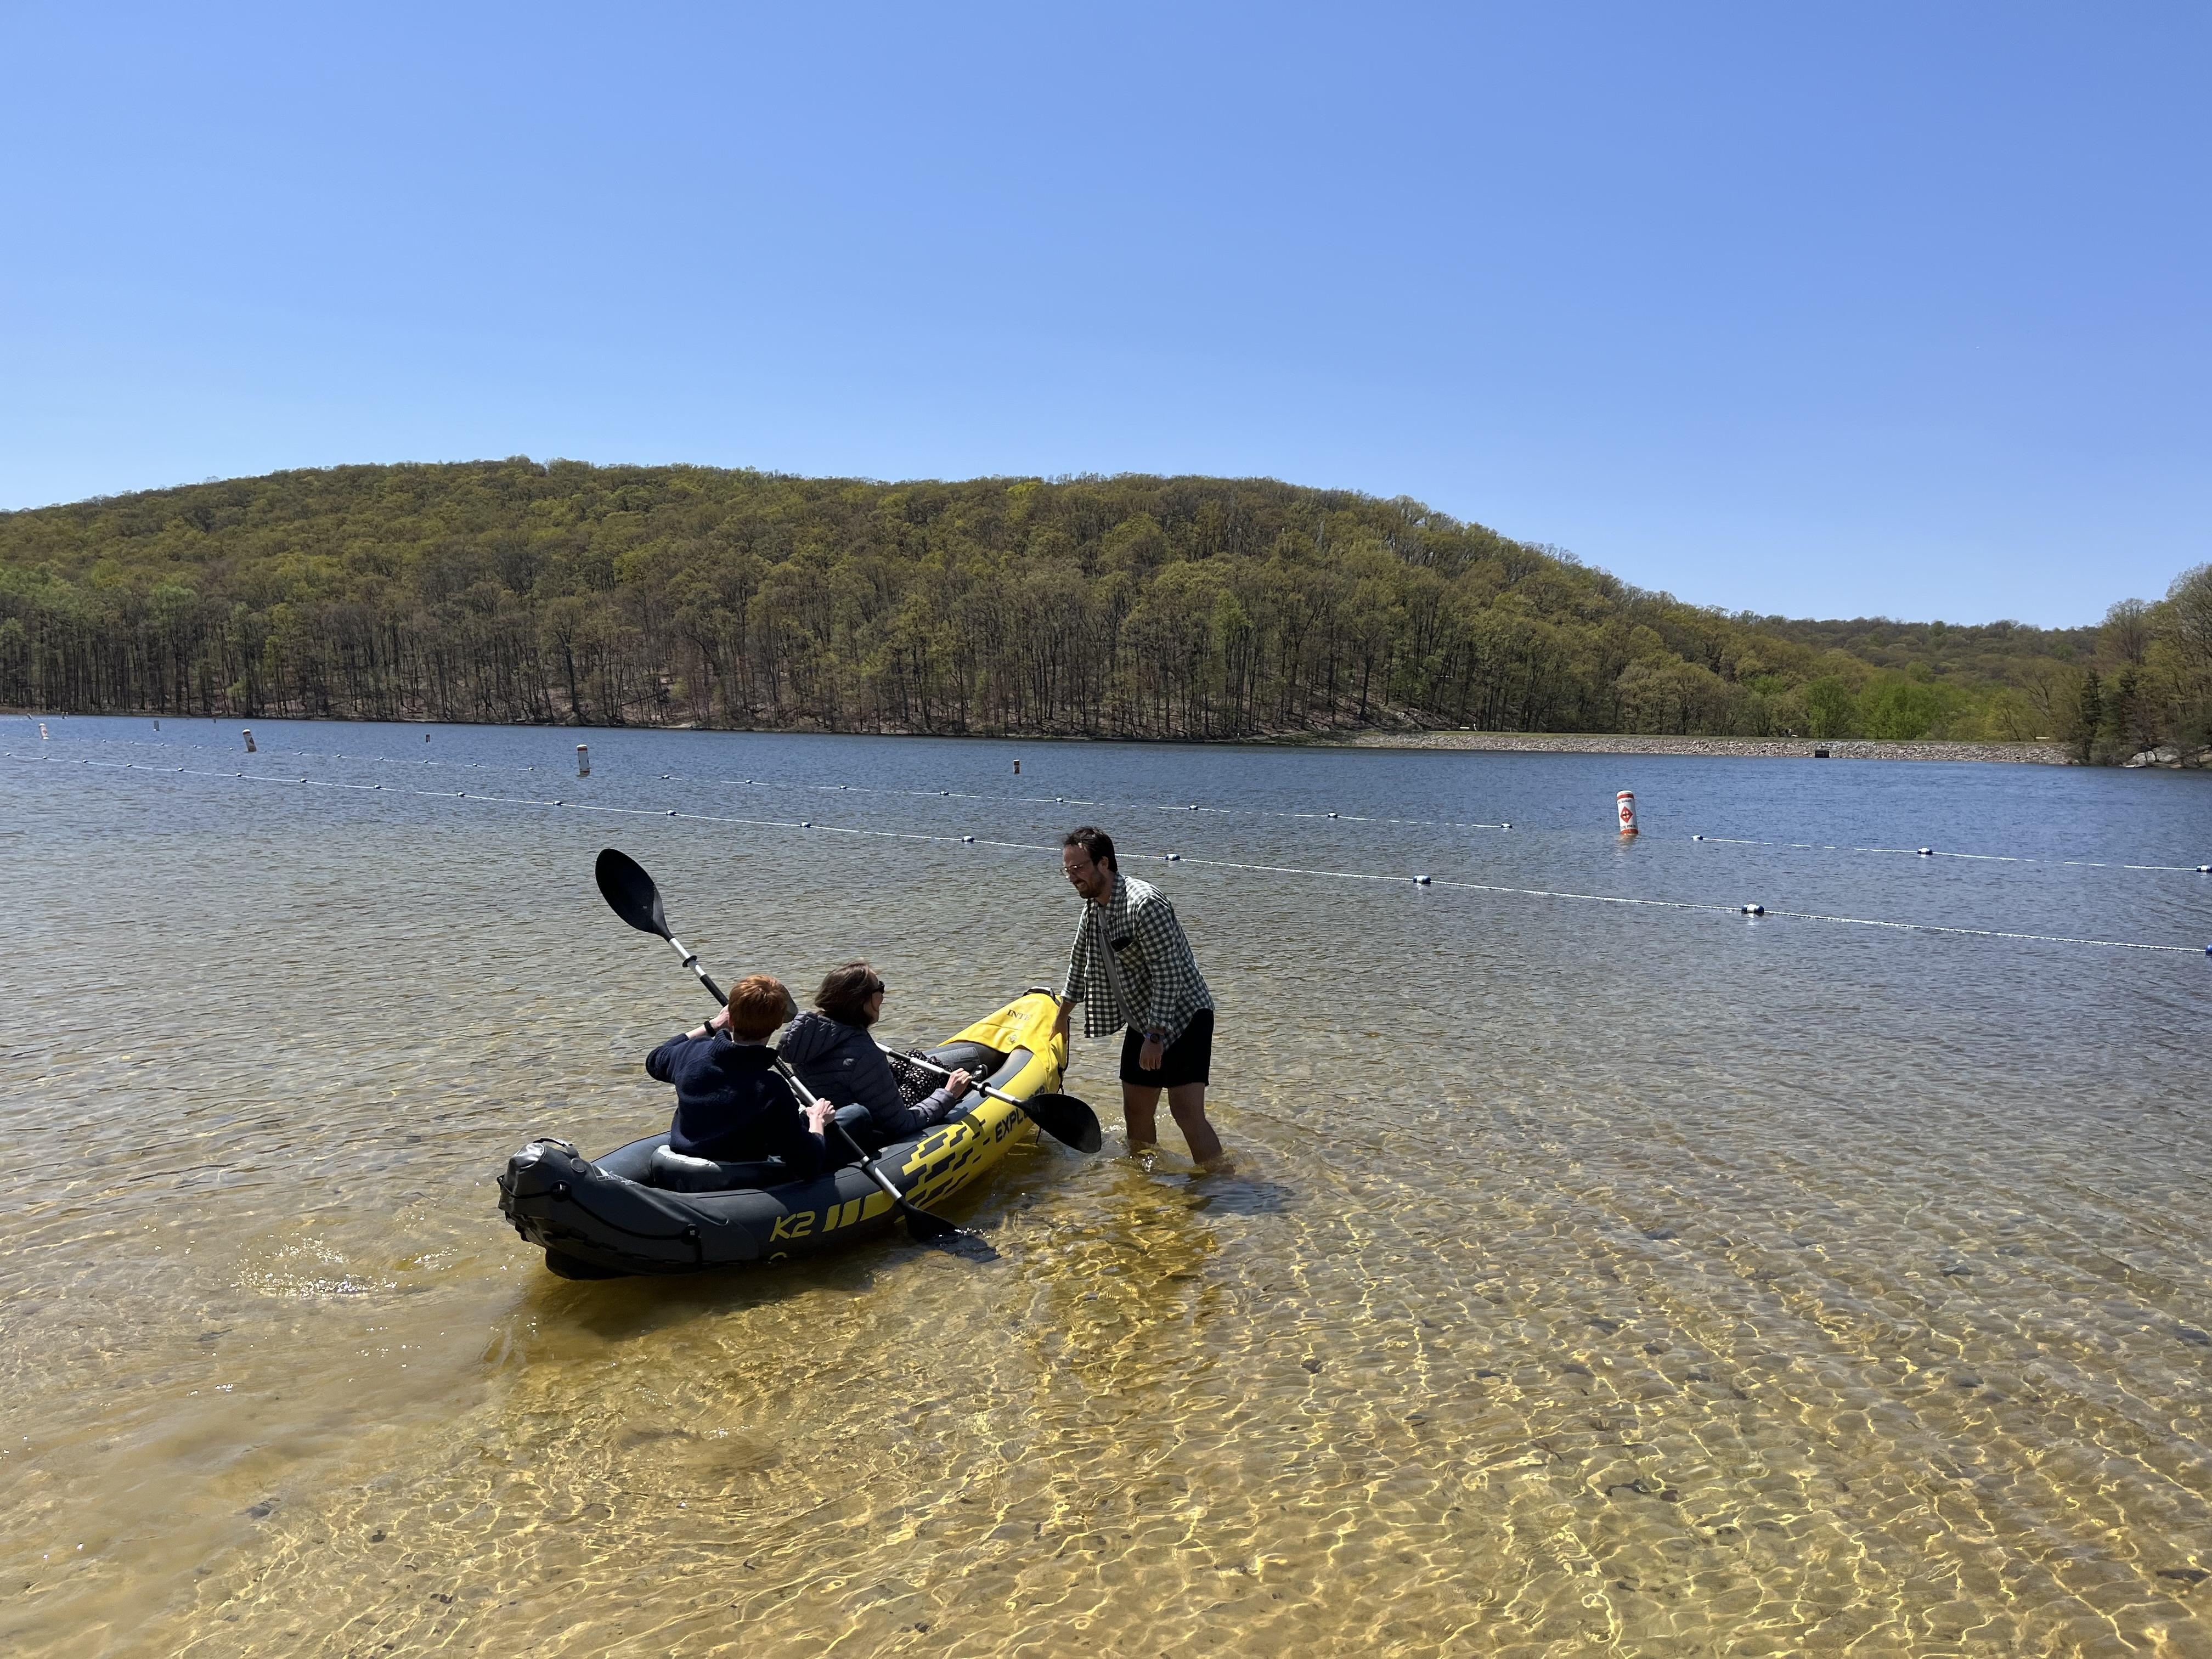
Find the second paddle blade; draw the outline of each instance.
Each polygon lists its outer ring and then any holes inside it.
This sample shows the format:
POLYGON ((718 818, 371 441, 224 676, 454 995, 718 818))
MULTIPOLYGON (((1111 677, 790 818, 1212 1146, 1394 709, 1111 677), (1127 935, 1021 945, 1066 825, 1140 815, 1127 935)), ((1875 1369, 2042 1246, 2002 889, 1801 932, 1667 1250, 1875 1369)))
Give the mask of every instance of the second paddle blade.
POLYGON ((1103 1132, 1095 1113, 1086 1103, 1066 1094, 1042 1093, 1024 1103, 1024 1109, 1044 1132, 1081 1152, 1094 1155, 1103 1148, 1103 1132))

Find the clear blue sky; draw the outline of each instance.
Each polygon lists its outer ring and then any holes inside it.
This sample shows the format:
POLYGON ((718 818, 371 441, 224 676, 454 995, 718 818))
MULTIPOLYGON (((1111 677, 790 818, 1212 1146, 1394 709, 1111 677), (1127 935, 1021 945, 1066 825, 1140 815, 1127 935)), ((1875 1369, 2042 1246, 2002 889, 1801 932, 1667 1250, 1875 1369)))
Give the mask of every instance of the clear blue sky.
POLYGON ((1698 602, 1786 613, 2080 623, 2212 556, 2212 9, 2202 4, 1655 4, 1435 6, 157 6, 11 4, 0 12, 0 507, 310 465, 526 454, 899 477, 1131 471, 1255 475, 1413 497, 1698 602))

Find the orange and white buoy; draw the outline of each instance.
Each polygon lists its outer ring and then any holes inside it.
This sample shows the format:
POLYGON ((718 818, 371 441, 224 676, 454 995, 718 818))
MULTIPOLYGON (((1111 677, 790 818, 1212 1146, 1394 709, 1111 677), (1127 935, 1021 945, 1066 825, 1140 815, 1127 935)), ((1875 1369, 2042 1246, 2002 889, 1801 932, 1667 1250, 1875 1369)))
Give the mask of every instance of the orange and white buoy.
POLYGON ((1620 831, 1625 836, 1634 836, 1638 833, 1636 819, 1635 804, 1633 792, 1623 790, 1617 793, 1617 807, 1620 831))
POLYGON ((580 778, 588 777, 590 774, 590 765, 587 744, 579 744, 576 747, 577 775, 580 778))
POLYGON ((257 748, 251 728, 246 728, 241 731, 245 743, 246 752, 250 753, 257 752, 257 748))

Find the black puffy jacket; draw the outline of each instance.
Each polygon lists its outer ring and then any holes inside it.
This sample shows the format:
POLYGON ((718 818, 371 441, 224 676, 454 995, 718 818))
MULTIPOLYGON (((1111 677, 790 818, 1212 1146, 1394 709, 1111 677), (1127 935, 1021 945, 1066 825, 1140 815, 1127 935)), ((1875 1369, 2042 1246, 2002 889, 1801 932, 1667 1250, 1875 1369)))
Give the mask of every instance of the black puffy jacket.
POLYGON ((819 1011, 811 1010, 799 1015, 787 1029, 779 1048, 781 1055, 814 1093, 839 1106, 858 1103, 866 1107, 881 1146, 911 1138, 944 1120, 957 1104, 940 1089, 911 1108, 906 1104, 889 1062, 865 1029, 846 1024, 819 1011))

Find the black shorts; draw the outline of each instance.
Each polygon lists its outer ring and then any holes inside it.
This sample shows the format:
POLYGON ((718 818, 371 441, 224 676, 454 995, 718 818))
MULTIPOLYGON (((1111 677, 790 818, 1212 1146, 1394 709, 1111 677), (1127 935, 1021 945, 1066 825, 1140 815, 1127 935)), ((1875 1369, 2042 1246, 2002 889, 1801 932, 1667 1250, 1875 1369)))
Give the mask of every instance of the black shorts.
POLYGON ((1159 1069, 1145 1071, 1139 1063, 1145 1039, 1141 1031, 1131 1027, 1125 1035, 1119 1079, 1124 1083, 1148 1087, 1171 1088, 1209 1082, 1214 1011, 1204 1008, 1194 1014, 1182 1033, 1166 1048, 1159 1069))

